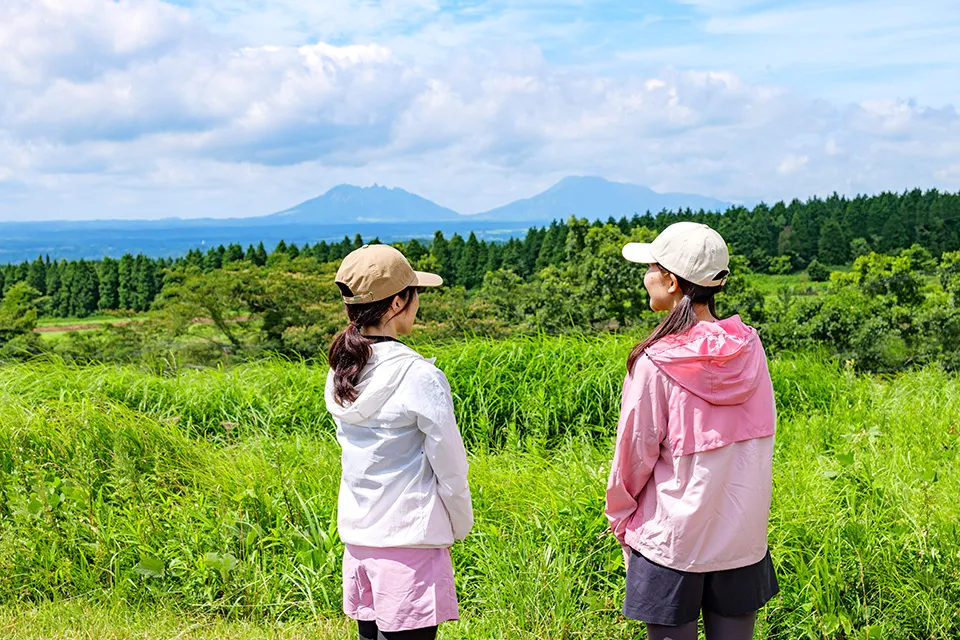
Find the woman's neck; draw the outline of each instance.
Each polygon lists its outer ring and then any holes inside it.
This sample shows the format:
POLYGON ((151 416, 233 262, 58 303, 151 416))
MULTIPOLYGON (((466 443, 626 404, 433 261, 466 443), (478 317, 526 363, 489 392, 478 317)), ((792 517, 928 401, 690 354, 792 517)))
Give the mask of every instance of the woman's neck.
MULTIPOLYGON (((692 305, 698 321, 705 322, 716 322, 720 320, 714 316, 710 309, 710 305, 703 303, 696 303, 692 305)), ((670 308, 671 310, 681 303, 682 299, 682 296, 678 296, 674 300, 670 308)))
POLYGON ((717 322, 718 320, 711 312, 708 305, 702 304, 704 305, 694 305, 694 310, 697 316, 698 321, 705 322, 717 322))
POLYGON ((362 335, 369 336, 390 337, 388 338, 398 339, 397 329, 392 321, 383 326, 378 326, 364 327, 361 331, 362 335))

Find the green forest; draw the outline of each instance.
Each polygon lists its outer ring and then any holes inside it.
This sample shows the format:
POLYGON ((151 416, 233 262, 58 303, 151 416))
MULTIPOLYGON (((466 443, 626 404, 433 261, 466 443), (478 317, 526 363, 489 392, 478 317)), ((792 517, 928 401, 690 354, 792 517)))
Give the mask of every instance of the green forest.
MULTIPOLYGON (((661 228, 680 220, 695 220, 714 226, 727 240, 733 254, 732 277, 720 301, 722 313, 738 313, 760 329, 770 351, 822 350, 865 370, 888 371, 933 361, 949 368, 960 368, 960 314, 956 313, 960 291, 960 194, 918 190, 849 199, 841 196, 713 212, 672 211, 595 221, 574 218, 530 229, 524 237, 498 243, 437 232, 429 243, 414 239, 397 245, 418 269, 440 272, 448 286, 430 296, 421 313, 423 339, 445 339, 466 334, 497 337, 514 334, 646 330, 656 322, 641 284, 642 266, 625 263, 618 252, 626 241, 650 241, 661 228)), ((332 279, 338 261, 366 241, 358 235, 337 243, 279 244, 270 251, 263 246, 223 245, 175 258, 152 258, 142 255, 67 262, 46 256, 0 269, 0 353, 7 358, 31 357, 49 351, 74 360, 119 360, 161 356, 198 364, 243 359, 269 351, 304 357, 316 357, 340 327, 342 311, 332 279), (43 341, 34 332, 38 324, 57 318, 79 319, 105 315, 116 319, 96 330, 76 331, 43 341)))

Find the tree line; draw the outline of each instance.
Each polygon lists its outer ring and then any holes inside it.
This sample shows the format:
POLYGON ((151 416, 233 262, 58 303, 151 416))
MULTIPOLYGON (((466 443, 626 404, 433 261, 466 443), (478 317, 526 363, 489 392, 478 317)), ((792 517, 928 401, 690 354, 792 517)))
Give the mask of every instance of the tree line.
MULTIPOLYGON (((419 267, 439 272, 449 284, 471 289, 481 286, 487 272, 509 271, 528 281, 548 266, 559 267, 579 257, 569 255, 568 245, 581 245, 588 229, 613 224, 626 236, 641 228, 659 230, 682 219, 703 222, 717 229, 729 242, 733 252, 746 258, 746 266, 757 272, 788 273, 809 268, 812 274, 822 272, 822 264, 841 265, 873 252, 892 254, 912 246, 920 246, 935 255, 960 249, 960 194, 916 190, 850 198, 838 196, 747 207, 733 207, 722 213, 689 210, 665 211, 590 223, 576 218, 530 229, 524 237, 497 242, 478 239, 472 232, 466 239, 456 233, 448 239, 438 230, 430 242, 413 239, 396 245, 419 267)), ((5 295, 16 283, 25 282, 42 297, 42 314, 57 317, 84 317, 100 311, 129 310, 139 312, 149 309, 164 287, 166 273, 172 269, 198 269, 206 274, 241 260, 263 268, 283 259, 313 258, 320 262, 338 261, 365 242, 360 235, 337 242, 299 245, 282 241, 269 253, 262 243, 244 248, 238 244, 221 245, 204 251, 195 248, 179 258, 153 258, 142 255, 96 260, 52 260, 48 255, 28 262, 0 267, 0 289, 5 295)))

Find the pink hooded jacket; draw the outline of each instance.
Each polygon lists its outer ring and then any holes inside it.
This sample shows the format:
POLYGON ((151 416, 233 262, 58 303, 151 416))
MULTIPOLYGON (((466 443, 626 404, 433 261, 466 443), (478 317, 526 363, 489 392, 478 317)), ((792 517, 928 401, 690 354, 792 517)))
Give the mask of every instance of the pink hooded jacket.
POLYGON ((631 547, 656 564, 688 572, 720 571, 758 563, 766 553, 772 482, 772 459, 776 417, 772 385, 764 351, 756 331, 735 316, 715 323, 701 322, 683 334, 668 336, 647 349, 625 379, 615 452, 606 495, 606 514, 612 530, 623 547, 631 547))

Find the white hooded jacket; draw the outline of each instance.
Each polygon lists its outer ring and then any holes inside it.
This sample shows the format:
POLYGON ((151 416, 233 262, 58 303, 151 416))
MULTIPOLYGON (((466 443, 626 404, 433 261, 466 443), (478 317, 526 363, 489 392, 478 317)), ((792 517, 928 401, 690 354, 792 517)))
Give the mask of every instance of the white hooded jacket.
POLYGON ((359 377, 357 400, 343 407, 333 399, 333 371, 328 374, 325 392, 326 405, 337 425, 337 437, 342 449, 342 474, 339 494, 338 523, 340 537, 347 544, 381 548, 404 547, 448 547, 465 537, 473 525, 472 503, 467 478, 468 467, 465 450, 454 416, 450 387, 443 373, 428 360, 400 342, 389 341, 372 344, 373 355, 359 377))

